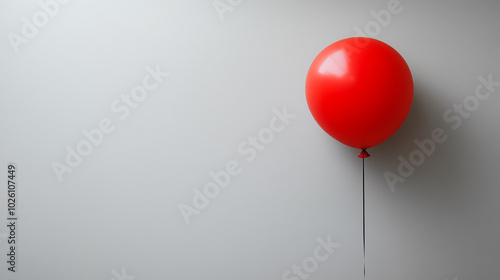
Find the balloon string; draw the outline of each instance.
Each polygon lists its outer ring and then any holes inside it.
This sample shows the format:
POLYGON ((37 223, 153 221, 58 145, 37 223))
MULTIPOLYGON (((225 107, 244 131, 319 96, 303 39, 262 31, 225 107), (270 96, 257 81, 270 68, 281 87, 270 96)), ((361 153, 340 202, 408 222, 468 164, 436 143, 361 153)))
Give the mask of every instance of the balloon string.
POLYGON ((363 173, 363 177, 362 175, 363 181, 363 253, 364 275, 364 279, 366 279, 366 232, 365 227, 366 229, 365 214, 365 173, 364 162, 365 158, 361 158, 363 159, 363 169, 362 167, 363 173))

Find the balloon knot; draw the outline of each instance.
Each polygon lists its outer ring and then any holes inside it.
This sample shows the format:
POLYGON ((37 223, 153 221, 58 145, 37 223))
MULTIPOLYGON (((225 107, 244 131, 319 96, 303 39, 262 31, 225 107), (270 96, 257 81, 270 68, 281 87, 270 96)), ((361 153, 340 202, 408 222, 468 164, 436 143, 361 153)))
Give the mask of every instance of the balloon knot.
POLYGON ((362 150, 358 156, 360 158, 366 158, 370 157, 370 154, 365 150, 367 149, 362 149, 362 150))

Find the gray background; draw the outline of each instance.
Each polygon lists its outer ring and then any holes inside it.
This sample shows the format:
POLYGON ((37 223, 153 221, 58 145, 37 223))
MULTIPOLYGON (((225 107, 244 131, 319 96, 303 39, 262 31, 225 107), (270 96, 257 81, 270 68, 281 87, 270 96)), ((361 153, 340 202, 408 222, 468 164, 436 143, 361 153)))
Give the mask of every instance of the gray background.
MULTIPOLYGON (((70 1, 16 53, 7 36, 11 31, 20 35, 24 17, 30 19, 41 8, 37 1, 0 1, 0 92, 0 164, 4 183, 8 161, 18 163, 18 273, 6 271, 7 227, 0 227, 0 279, 118 279, 117 274, 126 271, 128 279, 280 279, 287 270, 313 255, 319 237, 341 244, 326 261, 320 263, 309 279, 363 279, 361 163, 357 150, 342 145, 322 131, 308 111, 304 90, 305 75, 315 56, 330 43, 355 35, 355 27, 363 29, 375 19, 370 12, 385 9, 390 1, 243 1, 219 18, 211 0, 70 1), (178 208, 181 203, 192 205, 193 190, 211 181, 208 172, 222 170, 231 159, 239 162, 243 171, 187 225, 178 208), (50 165, 55 161, 64 163, 65 148, 85 139, 81 130, 96 128, 103 118, 110 118, 117 127, 60 183, 50 165), (109 109, 112 102, 141 83, 146 67, 157 67, 171 74, 123 121, 109 109), (296 116, 250 163, 238 150, 239 144, 268 126, 274 108, 284 109, 296 116)), ((366 160, 367 238, 367 278, 384 280, 459 279, 494 280, 500 276, 500 223, 499 120, 500 88, 455 130, 442 118, 445 111, 474 93, 480 75, 499 81, 500 1, 401 1, 402 10, 374 35, 397 49, 409 64, 415 83, 415 100, 406 122, 391 139, 370 150, 372 157, 366 160), (416 147, 413 140, 428 138, 434 128, 443 128, 448 137, 406 180, 390 190, 383 173, 387 171, 397 173, 399 154, 406 158, 416 147)), ((0 219, 6 221, 7 185, 0 186, 0 219)))

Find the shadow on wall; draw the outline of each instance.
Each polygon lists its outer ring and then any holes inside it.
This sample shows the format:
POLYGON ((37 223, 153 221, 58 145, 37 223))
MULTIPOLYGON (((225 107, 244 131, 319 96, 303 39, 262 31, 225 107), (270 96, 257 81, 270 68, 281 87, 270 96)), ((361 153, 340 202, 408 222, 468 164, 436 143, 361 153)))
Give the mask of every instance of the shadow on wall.
POLYGON ((429 109, 442 108, 448 108, 451 104, 435 104, 440 99, 431 97, 440 95, 422 82, 415 80, 414 97, 412 106, 407 118, 398 131, 386 141, 368 151, 372 154, 367 163, 367 168, 376 178, 380 178, 374 188, 395 191, 399 188, 419 188, 411 190, 424 195, 431 189, 450 194, 462 179, 456 174, 464 174, 464 166, 460 164, 462 157, 450 140, 457 137, 466 137, 464 130, 450 131, 449 127, 442 118, 442 114, 437 115, 429 109), (442 131, 442 143, 433 142, 432 132, 436 130, 442 131), (387 180, 387 171, 395 175, 389 178, 395 182, 392 188, 387 180), (419 140, 425 151, 414 142, 419 140), (439 165, 439 169, 434 168, 440 162, 447 162, 443 165, 439 165))

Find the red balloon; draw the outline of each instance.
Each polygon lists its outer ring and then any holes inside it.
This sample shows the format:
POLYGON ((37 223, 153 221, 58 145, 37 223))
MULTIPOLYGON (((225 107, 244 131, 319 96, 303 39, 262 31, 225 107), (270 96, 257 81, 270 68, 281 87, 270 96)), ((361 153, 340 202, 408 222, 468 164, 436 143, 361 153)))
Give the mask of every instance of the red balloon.
POLYGON ((365 150, 381 143, 394 134, 404 121, 411 107, 413 96, 413 81, 409 67, 401 55, 388 44, 372 38, 355 37, 341 40, 332 44, 322 51, 315 59, 309 69, 306 80, 306 97, 309 109, 317 122, 329 135, 346 145, 363 150, 359 157, 369 157, 365 150))

